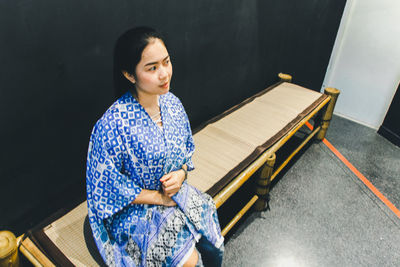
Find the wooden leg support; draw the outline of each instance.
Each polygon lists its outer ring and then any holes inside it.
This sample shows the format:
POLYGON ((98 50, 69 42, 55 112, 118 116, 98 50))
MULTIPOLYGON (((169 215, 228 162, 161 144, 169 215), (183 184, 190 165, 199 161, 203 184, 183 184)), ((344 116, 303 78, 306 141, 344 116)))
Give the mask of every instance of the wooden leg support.
POLYGON ((14 234, 9 231, 0 231, 0 267, 15 267, 19 266, 18 246, 17 241, 17 240, 14 234))
POLYGON ((286 82, 291 82, 292 80, 292 76, 288 74, 280 73, 279 72, 278 77, 279 77, 281 81, 286 82))
POLYGON ((267 199, 269 192, 269 187, 271 180, 271 176, 273 173, 273 168, 275 163, 276 157, 275 153, 272 153, 267 159, 263 167, 262 168, 260 176, 258 180, 257 179, 256 192, 258 199, 254 205, 255 210, 258 211, 264 211, 267 205, 267 199))
POLYGON ((325 89, 324 93, 329 96, 331 97, 330 101, 320 119, 320 124, 321 128, 317 135, 317 140, 322 140, 324 139, 332 117, 334 108, 339 94, 341 94, 340 93, 339 89, 329 87, 325 89))

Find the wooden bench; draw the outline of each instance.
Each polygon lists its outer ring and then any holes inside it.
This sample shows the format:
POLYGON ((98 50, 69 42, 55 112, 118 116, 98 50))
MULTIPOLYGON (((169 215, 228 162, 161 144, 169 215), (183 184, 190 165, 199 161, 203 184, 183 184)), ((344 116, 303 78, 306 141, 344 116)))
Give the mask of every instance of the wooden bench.
MULTIPOLYGON (((218 208, 230 198, 256 171, 260 169, 260 177, 254 177, 256 184, 256 192, 240 211, 224 228, 222 232, 224 236, 235 224, 253 205, 258 212, 265 208, 271 182, 301 148, 314 137, 322 141, 324 137, 330 121, 339 90, 332 88, 326 88, 325 95, 291 83, 291 75, 279 74, 281 81, 271 86, 207 122, 194 131, 194 137, 196 149, 193 159, 196 169, 189 174, 188 182, 203 191, 207 192, 213 197, 218 208), (274 168, 277 151, 312 117, 314 121, 314 129, 302 142, 283 162, 280 166, 274 168)), ((101 265, 102 262, 92 239, 90 227, 87 221, 87 207, 85 201, 66 214, 42 228, 37 229, 24 236, 19 237, 20 251, 34 264, 38 266, 92 266, 101 265)))

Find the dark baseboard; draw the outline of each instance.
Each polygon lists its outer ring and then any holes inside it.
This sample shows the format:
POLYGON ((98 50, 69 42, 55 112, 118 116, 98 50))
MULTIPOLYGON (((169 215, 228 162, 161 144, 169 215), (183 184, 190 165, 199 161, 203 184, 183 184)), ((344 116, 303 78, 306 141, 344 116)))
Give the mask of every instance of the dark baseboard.
POLYGON ((383 125, 379 128, 378 133, 397 146, 399 146, 400 148, 400 136, 390 130, 384 126, 383 125))

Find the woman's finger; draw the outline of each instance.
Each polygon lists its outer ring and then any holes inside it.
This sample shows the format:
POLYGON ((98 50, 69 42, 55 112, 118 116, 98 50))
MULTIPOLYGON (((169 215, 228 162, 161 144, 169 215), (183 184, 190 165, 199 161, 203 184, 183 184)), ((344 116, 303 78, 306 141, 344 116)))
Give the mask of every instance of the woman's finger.
POLYGON ((164 181, 163 180, 163 184, 167 187, 174 185, 177 185, 178 187, 179 182, 176 176, 177 175, 171 175, 169 178, 164 181))
POLYGON ((163 182, 162 183, 163 186, 167 188, 173 185, 175 183, 170 179, 167 180, 163 182))
POLYGON ((175 185, 171 185, 171 186, 164 187, 164 192, 169 193, 175 190, 176 192, 179 188, 175 185))
POLYGON ((162 177, 161 177, 160 181, 163 182, 164 182, 170 179, 172 175, 173 174, 169 173, 167 174, 162 177))

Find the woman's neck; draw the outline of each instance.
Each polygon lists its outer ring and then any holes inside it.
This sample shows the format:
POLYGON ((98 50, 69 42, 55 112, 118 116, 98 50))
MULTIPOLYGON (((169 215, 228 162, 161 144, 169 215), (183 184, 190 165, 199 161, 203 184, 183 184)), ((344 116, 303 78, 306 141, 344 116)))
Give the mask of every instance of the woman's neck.
POLYGON ((138 101, 146 111, 147 113, 154 122, 156 122, 159 127, 162 127, 163 125, 161 118, 161 111, 159 105, 159 95, 153 95, 142 93, 138 93, 137 95, 137 99, 138 101))
POLYGON ((137 95, 137 99, 138 101, 142 106, 144 108, 147 110, 153 111, 154 110, 158 110, 159 106, 159 100, 158 102, 159 95, 148 94, 140 92, 138 92, 137 95))

